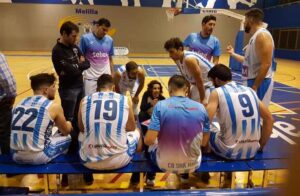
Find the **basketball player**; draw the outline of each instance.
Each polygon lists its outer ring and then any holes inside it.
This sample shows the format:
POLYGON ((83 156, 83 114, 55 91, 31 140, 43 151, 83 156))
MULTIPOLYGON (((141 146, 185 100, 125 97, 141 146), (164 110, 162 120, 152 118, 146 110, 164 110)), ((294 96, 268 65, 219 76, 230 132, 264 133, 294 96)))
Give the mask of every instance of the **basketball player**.
POLYGON ((187 38, 183 41, 184 46, 188 47, 190 51, 193 51, 200 54, 211 62, 212 56, 213 58, 213 63, 216 64, 218 63, 221 53, 220 42, 218 38, 212 35, 214 29, 216 25, 216 17, 212 15, 206 15, 202 20, 202 30, 198 33, 193 33, 189 34, 187 38))
POLYGON ((71 139, 70 133, 72 129, 71 122, 65 119, 62 107, 58 104, 51 101, 55 99, 56 88, 55 83, 56 79, 54 74, 43 73, 30 77, 31 83, 31 87, 33 90, 34 95, 23 99, 14 109, 11 130, 10 146, 13 152, 13 160, 18 163, 31 164, 45 164, 61 154, 67 152, 71 139), (52 132, 52 128, 55 123, 60 133, 56 132, 54 135, 52 132))
POLYGON ((244 24, 245 28, 245 32, 250 34, 252 36, 246 48, 245 55, 244 57, 240 55, 235 53, 232 46, 230 44, 227 48, 227 52, 235 59, 243 64, 242 69, 242 75, 246 82, 246 85, 252 88, 257 94, 260 100, 268 107, 270 102, 273 88, 273 77, 275 69, 276 68, 271 66, 274 65, 274 42, 272 37, 269 31, 263 27, 263 23, 264 13, 259 9, 255 8, 246 12, 245 16, 246 16, 244 24))
POLYGON ((189 81, 190 85, 190 98, 201 103, 206 104, 209 94, 213 87, 212 83, 211 83, 207 77, 207 72, 214 66, 209 61, 200 55, 194 52, 186 51, 184 49, 183 44, 179 38, 172 38, 165 43, 164 47, 169 53, 169 55, 174 61, 177 65, 182 75, 189 81))
POLYGON ((138 116, 138 109, 139 95, 142 90, 144 86, 145 76, 143 69, 138 66, 134 61, 130 61, 124 66, 119 67, 114 76, 114 81, 116 89, 116 92, 125 95, 126 92, 129 91, 132 98, 134 114, 138 116))
POLYGON ((232 77, 230 69, 222 64, 217 64, 209 71, 208 76, 212 81, 216 89, 211 93, 207 107, 207 109, 210 120, 212 120, 216 113, 221 128, 219 132, 210 132, 210 146, 214 153, 224 158, 234 160, 249 159, 254 157, 258 151, 261 151, 267 142, 272 132, 273 120, 271 113, 258 98, 254 90, 248 87, 243 86, 231 81, 232 77), (261 117, 263 120, 262 128, 260 121, 261 117))
POLYGON ((113 78, 107 74, 102 74, 97 81, 97 92, 83 98, 78 116, 78 122, 81 133, 79 141, 81 146, 79 152, 81 160, 83 161, 85 166, 91 169, 104 170, 117 169, 126 166, 132 158, 139 144, 139 151, 143 143, 139 142, 140 134, 138 129, 136 129, 134 117, 131 104, 131 99, 123 95, 113 92, 114 88, 113 78))
POLYGON ((80 48, 83 53, 85 57, 91 64, 90 68, 83 73, 84 77, 84 83, 85 95, 89 95, 96 92, 97 83, 97 79, 103 74, 109 74, 114 75, 112 55, 114 55, 114 50, 113 39, 107 34, 109 29, 111 25, 110 21, 104 18, 100 18, 96 23, 94 32, 82 35, 80 42, 80 48))
MULTIPOLYGON (((186 97, 189 85, 189 83, 183 76, 175 75, 170 78, 168 83, 168 87, 170 98, 165 100, 159 101, 154 108, 148 130, 144 139, 144 143, 149 146, 150 159, 162 170, 172 172, 179 174, 184 174, 195 171, 200 166, 201 160, 201 146, 207 145, 209 134, 209 121, 207 113, 203 105, 186 97)), ((181 178, 182 179, 189 180, 185 178, 181 178)))

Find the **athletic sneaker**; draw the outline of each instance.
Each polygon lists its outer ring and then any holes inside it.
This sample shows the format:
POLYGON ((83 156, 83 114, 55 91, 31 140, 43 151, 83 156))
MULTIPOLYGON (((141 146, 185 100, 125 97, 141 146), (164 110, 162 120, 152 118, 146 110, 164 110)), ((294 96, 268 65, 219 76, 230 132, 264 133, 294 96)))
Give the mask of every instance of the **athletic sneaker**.
POLYGON ((149 187, 154 187, 155 183, 155 180, 153 179, 147 179, 146 181, 146 185, 149 187))

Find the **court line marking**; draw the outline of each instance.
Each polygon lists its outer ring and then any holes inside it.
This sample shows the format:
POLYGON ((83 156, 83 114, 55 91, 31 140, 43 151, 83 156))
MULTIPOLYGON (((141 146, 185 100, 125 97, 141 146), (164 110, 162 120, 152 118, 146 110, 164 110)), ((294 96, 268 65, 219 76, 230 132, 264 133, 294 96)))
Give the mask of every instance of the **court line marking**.
POLYGON ((280 102, 277 104, 289 104, 300 103, 300 101, 289 101, 285 102, 280 102))
POLYGON ((42 67, 38 67, 40 68, 32 69, 32 70, 28 72, 27 77, 28 81, 29 80, 31 75, 33 72, 41 70, 41 72, 48 70, 50 68, 54 68, 52 67, 46 67, 48 68, 42 67))
MULTIPOLYGON (((147 71, 155 73, 153 72, 157 72, 157 74, 168 74, 171 72, 165 71, 153 71, 155 70, 151 67, 152 68, 147 68, 147 71), (151 70, 152 69, 154 70, 151 70)), ((179 73, 180 73, 178 70, 178 69, 175 70, 179 73)), ((172 75, 171 76, 169 75, 167 76, 171 77, 172 75)), ((176 74, 175 72, 174 74, 176 74)))
POLYGON ((145 74, 145 78, 146 76, 149 77, 150 77, 147 72, 144 66, 145 65, 141 65, 142 68, 145 74))
POLYGON ((274 102, 271 103, 277 106, 277 107, 282 108, 285 110, 289 111, 291 113, 278 113, 278 111, 274 113, 271 114, 280 114, 278 115, 283 114, 288 114, 286 115, 294 114, 298 114, 293 111, 289 109, 278 104, 274 102))
POLYGON ((300 92, 295 91, 291 91, 287 90, 279 89, 274 88, 274 90, 285 92, 297 94, 300 94, 300 92))
POLYGON ((112 179, 111 180, 109 183, 115 183, 123 174, 124 173, 120 173, 118 174, 112 179))
POLYGON ((279 138, 283 139, 284 140, 290 144, 293 145, 297 144, 291 139, 284 134, 274 128, 273 128, 272 132, 275 134, 277 134, 279 138))
MULTIPOLYGON (((53 56, 51 54, 47 55, 46 54, 44 55, 40 55, 24 54, 7 54, 4 56, 11 57, 49 57, 53 56)), ((127 57, 129 60, 129 58, 132 59, 136 58, 139 59, 147 59, 145 58, 154 59, 170 59, 170 57, 150 57, 152 56, 148 57, 142 57, 128 56, 124 56, 127 57)), ((114 57, 118 57, 119 59, 119 56, 112 56, 114 57)))
MULTIPOLYGON (((39 70, 42 69, 42 71, 40 72, 42 72, 49 69, 50 68, 52 67, 45 68, 43 67, 39 67, 39 68, 34 69, 28 72, 27 76, 27 80, 30 80, 30 75, 34 72, 39 70)), ((21 95, 31 90, 31 88, 27 88, 29 89, 24 90, 21 92, 17 94, 17 96, 21 95)), ((54 70, 54 68, 51 69, 54 70)))
MULTIPOLYGON (((148 67, 149 65, 151 69, 152 68, 154 72, 155 75, 157 75, 155 76, 159 78, 159 80, 166 89, 168 89, 168 88, 164 83, 162 80, 162 79, 157 73, 152 66, 152 65, 149 64, 149 62, 146 63, 148 63, 148 67)), ((147 60, 146 59, 146 61, 147 61, 147 60)))

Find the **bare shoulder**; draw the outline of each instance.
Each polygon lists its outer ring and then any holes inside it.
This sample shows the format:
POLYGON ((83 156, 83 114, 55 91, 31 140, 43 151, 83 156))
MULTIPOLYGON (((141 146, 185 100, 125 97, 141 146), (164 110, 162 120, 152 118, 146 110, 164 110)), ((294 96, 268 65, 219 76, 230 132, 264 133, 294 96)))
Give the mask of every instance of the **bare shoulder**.
POLYGON ((196 58, 192 56, 189 56, 185 58, 185 62, 188 63, 193 63, 197 62, 196 58))
POLYGON ((143 68, 140 67, 138 70, 138 73, 139 77, 144 77, 145 75, 145 70, 144 72, 143 68))
POLYGON ((55 119, 59 113, 63 113, 63 110, 60 104, 53 102, 52 101, 51 105, 50 105, 48 110, 50 115, 52 119, 55 119))
POLYGON ((50 111, 54 112, 58 112, 62 109, 61 105, 55 102, 52 102, 51 106, 49 108, 50 111))
POLYGON ((263 42, 267 40, 269 40, 267 41, 271 40, 271 35, 269 33, 265 32, 262 32, 258 34, 256 39, 258 40, 256 41, 263 42))

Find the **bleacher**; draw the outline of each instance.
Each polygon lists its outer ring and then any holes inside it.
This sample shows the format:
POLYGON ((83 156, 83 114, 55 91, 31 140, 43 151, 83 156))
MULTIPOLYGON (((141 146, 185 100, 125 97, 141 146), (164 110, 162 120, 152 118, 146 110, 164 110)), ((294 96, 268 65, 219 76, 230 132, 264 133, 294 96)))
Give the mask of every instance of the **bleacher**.
MULTIPOLYGON (((0 155, 0 174, 44 174, 44 183, 45 193, 49 195, 49 185, 48 174, 71 174, 94 173, 131 173, 136 172, 143 176, 143 172, 162 172, 159 168, 154 165, 141 154, 136 154, 131 162, 127 166, 117 170, 101 171, 88 169, 82 165, 78 156, 74 155, 62 155, 45 165, 22 165, 14 163, 10 155, 0 155)), ((233 172, 233 177, 236 171, 245 171, 249 172, 248 187, 251 187, 252 182, 251 175, 251 171, 263 170, 264 172, 262 187, 266 187, 267 183, 267 174, 268 170, 287 169, 288 165, 288 161, 287 159, 290 151, 286 145, 281 144, 282 141, 278 139, 270 139, 263 152, 256 155, 254 159, 250 160, 232 161, 225 160, 212 154, 204 154, 202 157, 202 162, 200 168, 198 168, 196 172, 233 172)), ((139 183, 140 192, 143 192, 144 188, 144 179, 140 177, 140 185, 139 183)), ((231 188, 234 189, 235 183, 231 183, 231 188)), ((56 187, 58 192, 59 182, 58 181, 56 187)))

